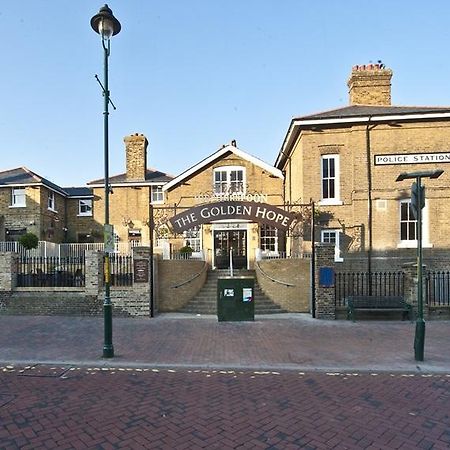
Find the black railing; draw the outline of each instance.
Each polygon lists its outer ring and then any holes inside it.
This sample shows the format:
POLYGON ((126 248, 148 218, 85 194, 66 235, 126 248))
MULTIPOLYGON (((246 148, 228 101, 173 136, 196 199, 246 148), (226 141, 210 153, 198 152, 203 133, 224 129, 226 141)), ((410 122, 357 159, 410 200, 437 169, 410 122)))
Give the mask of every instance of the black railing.
POLYGON ((345 306, 345 298, 354 295, 394 296, 404 296, 404 272, 377 272, 373 273, 363 272, 348 272, 336 273, 335 282, 335 300, 336 306, 345 306))
POLYGON ((115 254, 110 254, 110 258, 111 286, 132 286, 133 282, 133 261, 132 256, 115 254))
POLYGON ((20 256, 18 261, 17 284, 18 287, 85 287, 85 260, 84 256, 70 257, 44 257, 20 256))
POLYGON ((426 290, 426 303, 430 306, 450 306, 450 271, 438 271, 434 272, 427 272, 425 282, 426 290))

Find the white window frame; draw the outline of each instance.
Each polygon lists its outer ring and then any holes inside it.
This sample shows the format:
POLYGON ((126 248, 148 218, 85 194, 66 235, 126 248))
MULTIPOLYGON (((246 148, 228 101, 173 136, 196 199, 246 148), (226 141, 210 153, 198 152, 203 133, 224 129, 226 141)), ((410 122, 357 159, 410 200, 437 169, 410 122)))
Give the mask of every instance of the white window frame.
POLYGON ((195 226, 190 229, 183 232, 184 245, 187 246, 188 244, 190 248, 192 248, 194 257, 201 254, 202 250, 202 230, 201 226, 195 226))
POLYGON ((164 198, 163 185, 152 185, 151 188, 151 203, 154 204, 160 204, 164 203, 164 198))
POLYGON ((55 194, 53 191, 49 191, 48 196, 48 200, 47 198, 48 204, 48 209, 52 211, 56 211, 56 203, 55 194))
POLYGON ((246 168, 243 166, 223 166, 213 169, 213 189, 214 195, 221 196, 221 195, 242 194, 246 194, 246 168), (231 180, 232 172, 242 172, 242 179, 237 182, 231 180), (216 182, 216 174, 220 172, 225 173, 225 179, 216 182), (241 184, 241 190, 232 190, 233 183, 237 184, 241 184), (221 186, 225 186, 225 189, 220 188, 220 192, 216 187, 220 183, 221 186))
POLYGON ((345 259, 341 256, 340 244, 341 238, 340 239, 341 231, 342 230, 336 229, 322 229, 321 232, 321 242, 324 243, 333 243, 333 240, 334 240, 335 248, 335 256, 334 260, 337 262, 341 262, 345 259), (332 235, 334 235, 334 239, 331 238, 332 235))
MULTIPOLYGON (((401 229, 402 219, 401 214, 402 204, 411 204, 411 198, 399 200, 399 213, 398 232, 399 242, 396 248, 417 248, 417 221, 412 213, 411 209, 409 207, 409 212, 410 216, 408 222, 416 222, 416 239, 401 239, 401 229)), ((428 203, 429 202, 425 201, 425 206, 422 210, 422 247, 430 248, 433 246, 429 240, 429 222, 428 207, 428 203)))
POLYGON ((278 245, 279 241, 278 228, 269 225, 261 224, 260 229, 260 240, 259 244, 261 251, 263 255, 279 255, 279 250, 278 245), (263 248, 267 245, 271 245, 270 242, 273 241, 274 250, 263 248), (268 229, 270 232, 275 231, 274 235, 268 234, 270 235, 264 235, 268 229))
POLYGON ((78 216, 92 216, 93 214, 93 203, 92 199, 79 199, 78 206, 78 216), (85 206, 89 209, 86 211, 82 211, 82 203, 84 203, 84 207, 85 206))
POLYGON ((11 203, 10 207, 15 207, 13 208, 22 207, 26 207, 26 189, 24 188, 12 188, 11 193, 11 203))
POLYGON ((320 164, 320 170, 321 176, 320 180, 321 186, 320 185, 321 193, 321 199, 319 203, 321 205, 342 205, 342 201, 340 199, 340 158, 338 154, 327 154, 325 155, 321 155, 320 164), (328 176, 325 179, 324 162, 332 159, 334 166, 334 177, 328 176), (333 182, 334 192, 334 197, 327 196, 325 199, 324 194, 324 188, 323 188, 325 180, 329 180, 329 183, 333 182))

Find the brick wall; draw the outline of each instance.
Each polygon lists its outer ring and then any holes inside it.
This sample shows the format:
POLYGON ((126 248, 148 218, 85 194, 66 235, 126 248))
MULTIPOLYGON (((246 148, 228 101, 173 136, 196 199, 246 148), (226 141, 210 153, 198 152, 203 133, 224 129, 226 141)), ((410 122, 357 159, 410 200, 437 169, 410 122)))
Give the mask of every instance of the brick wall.
POLYGON ((206 281, 207 273, 205 262, 193 260, 158 260, 158 311, 163 312, 177 311, 189 302, 199 291, 206 281))
POLYGON ((284 309, 290 312, 305 313, 310 311, 311 291, 310 268, 310 260, 304 259, 275 259, 271 260, 262 260, 255 266, 258 283, 261 288, 269 298, 284 309))

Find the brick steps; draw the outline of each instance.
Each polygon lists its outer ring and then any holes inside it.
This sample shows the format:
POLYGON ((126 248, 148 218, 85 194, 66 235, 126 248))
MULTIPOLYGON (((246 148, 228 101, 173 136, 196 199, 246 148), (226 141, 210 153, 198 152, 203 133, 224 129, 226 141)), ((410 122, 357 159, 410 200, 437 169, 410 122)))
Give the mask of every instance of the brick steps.
MULTIPOLYGON (((219 277, 227 276, 231 275, 228 270, 210 270, 208 273, 207 281, 196 297, 191 300, 186 306, 179 310, 179 312, 195 314, 217 314, 217 281, 219 277)), ((255 276, 255 282, 254 298, 255 304, 255 315, 262 314, 274 314, 288 312, 277 305, 266 296, 259 286, 256 279, 254 271, 240 270, 234 273, 235 276, 255 276)))

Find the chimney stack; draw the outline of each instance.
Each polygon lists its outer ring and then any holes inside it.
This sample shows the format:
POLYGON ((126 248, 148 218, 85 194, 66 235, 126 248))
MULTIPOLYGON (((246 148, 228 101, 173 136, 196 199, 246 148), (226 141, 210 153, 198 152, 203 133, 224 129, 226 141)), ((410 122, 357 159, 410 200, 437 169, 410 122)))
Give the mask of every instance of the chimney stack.
POLYGON ((391 86, 392 70, 385 68, 384 64, 380 62, 376 64, 360 65, 353 66, 351 74, 347 84, 349 89, 349 95, 350 105, 366 105, 391 106, 391 86))
POLYGON ((147 165, 147 151, 148 141, 144 135, 136 133, 134 135, 126 136, 124 139, 126 150, 126 179, 132 181, 143 181, 146 179, 147 165))

